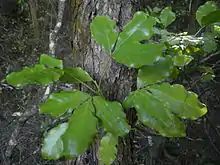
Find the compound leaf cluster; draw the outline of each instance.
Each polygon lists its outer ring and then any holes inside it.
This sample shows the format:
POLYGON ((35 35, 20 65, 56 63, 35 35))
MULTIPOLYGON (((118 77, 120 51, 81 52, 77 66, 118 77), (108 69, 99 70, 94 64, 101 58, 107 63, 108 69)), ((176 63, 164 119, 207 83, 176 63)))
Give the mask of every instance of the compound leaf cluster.
MULTIPOLYGON (((130 93, 125 99, 122 104, 117 101, 109 101, 105 99, 100 91, 100 87, 87 72, 78 67, 74 68, 64 68, 62 61, 44 54, 40 58, 40 63, 30 68, 25 68, 19 72, 14 72, 5 77, 8 83, 18 87, 22 87, 28 84, 36 84, 44 86, 57 81, 68 83, 81 83, 90 89, 97 95, 91 95, 87 93, 76 90, 70 91, 62 91, 58 93, 51 94, 47 101, 40 105, 40 113, 47 114, 55 118, 63 117, 65 114, 69 114, 64 123, 61 123, 47 132, 44 138, 42 149, 42 154, 45 159, 58 159, 62 157, 74 158, 85 152, 96 137, 100 126, 104 129, 104 134, 100 141, 99 156, 100 161, 104 164, 109 165, 115 160, 117 151, 118 137, 124 136, 129 132, 131 128, 127 121, 124 109, 135 108, 140 122, 153 129, 160 135, 168 137, 181 137, 185 136, 185 127, 182 120, 187 119, 195 120, 204 115, 207 111, 206 106, 199 101, 198 97, 195 93, 188 91, 181 85, 175 84, 171 84, 169 80, 177 77, 182 68, 192 62, 194 58, 193 54, 200 52, 209 52, 214 51, 218 48, 215 40, 215 36, 220 34, 219 26, 214 23, 219 21, 219 12, 214 2, 207 2, 197 10, 196 19, 201 26, 212 26, 212 34, 205 33, 202 37, 193 36, 186 33, 176 34, 168 32, 165 28, 171 24, 176 18, 175 13, 168 7, 161 11, 158 17, 142 12, 136 12, 132 20, 118 33, 115 21, 106 16, 97 16, 92 22, 90 27, 92 36, 95 41, 100 44, 109 55, 118 62, 127 66, 138 70, 137 81, 137 90, 130 93), (93 82, 97 88, 97 92, 91 87, 86 84, 93 82), (157 40, 153 38, 156 33, 161 38, 157 40)), ((204 80, 208 77, 213 77, 214 72, 210 67, 202 66, 197 69, 204 74, 204 80)))

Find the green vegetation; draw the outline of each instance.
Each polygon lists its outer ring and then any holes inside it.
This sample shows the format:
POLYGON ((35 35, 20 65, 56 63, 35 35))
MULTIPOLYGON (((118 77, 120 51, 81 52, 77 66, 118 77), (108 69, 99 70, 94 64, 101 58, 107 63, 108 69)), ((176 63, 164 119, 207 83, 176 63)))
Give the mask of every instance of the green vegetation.
MULTIPOLYGON (((122 104, 116 100, 112 102, 103 97, 101 89, 102 81, 102 76, 98 83, 85 71, 80 68, 64 68, 62 61, 46 55, 41 55, 40 59, 40 63, 31 68, 25 68, 19 72, 15 72, 8 75, 6 79, 9 84, 19 87, 22 87, 28 84, 36 84, 45 86, 56 81, 72 83, 80 83, 89 88, 94 95, 89 94, 78 90, 51 94, 48 100, 40 106, 40 113, 48 114, 55 118, 69 114, 68 122, 62 123, 48 132, 44 138, 42 153, 43 157, 49 159, 58 159, 64 156, 68 158, 78 156, 86 151, 98 132, 98 126, 104 128, 105 134, 100 143, 99 154, 101 162, 105 164, 110 164, 114 161, 117 151, 116 146, 118 142, 118 138, 128 134, 131 128, 128 124, 124 110, 134 107, 136 109, 139 121, 145 125, 153 129, 160 135, 168 137, 185 137, 185 127, 182 120, 187 119, 195 120, 207 113, 206 105, 202 104, 195 93, 188 91, 181 85, 171 83, 185 67, 192 63, 196 55, 204 56, 217 49, 216 36, 219 36, 220 26, 215 22, 219 21, 219 11, 214 2, 208 2, 199 8, 196 14, 196 18, 201 27, 205 31, 202 36, 194 35, 189 35, 186 33, 177 34, 169 32, 165 29, 176 19, 175 13, 168 7, 162 10, 159 15, 153 16, 152 13, 136 12, 133 18, 124 28, 122 32, 117 32, 115 21, 106 16, 97 16, 90 25, 92 37, 104 48, 109 57, 128 67, 138 69, 137 82, 137 90, 130 93, 125 99, 122 104), (91 86, 91 82, 95 85, 95 89, 91 86), (157 39, 152 38, 157 35, 157 39)), ((210 80, 214 77, 212 69, 206 66, 198 66, 201 72, 212 76, 206 76, 206 80, 210 80)))

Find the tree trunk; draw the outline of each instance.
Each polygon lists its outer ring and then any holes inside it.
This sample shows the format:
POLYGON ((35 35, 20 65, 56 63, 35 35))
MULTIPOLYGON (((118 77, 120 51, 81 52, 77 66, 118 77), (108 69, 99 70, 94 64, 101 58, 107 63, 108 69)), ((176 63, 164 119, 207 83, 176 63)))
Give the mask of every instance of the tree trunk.
MULTIPOLYGON (((103 73, 108 56, 98 44, 91 38, 90 29, 90 24, 96 15, 108 15, 117 22, 118 30, 122 29, 125 24, 130 21, 133 15, 132 11, 137 7, 143 5, 144 7, 147 3, 144 1, 140 1, 137 3, 125 0, 72 0, 66 7, 67 14, 64 17, 64 25, 63 33, 72 34, 72 38, 65 38, 58 41, 57 56, 61 56, 64 61, 64 64, 68 66, 80 66, 90 73, 95 80, 99 81, 102 73, 103 73), (73 40, 72 45, 74 52, 74 58, 71 54, 71 47, 64 48, 62 43, 68 40, 73 40), (65 23, 72 23, 69 25, 65 25, 65 23), (66 19, 72 19, 72 21, 68 20, 66 19)), ((111 100, 117 100, 122 101, 128 93, 136 88, 136 79, 135 77, 136 73, 134 69, 129 69, 126 67, 117 63, 113 60, 107 63, 107 69, 103 79, 103 82, 101 88, 106 99, 111 100)), ((126 137, 119 139, 118 156, 114 163, 116 165, 128 165, 141 164, 135 153, 134 132, 131 131, 126 137)), ((92 165, 99 164, 97 156, 98 142, 92 146, 92 152, 87 153, 87 155, 83 155, 74 161, 68 161, 64 164, 74 164, 81 165, 88 164, 92 165)), ((135 125, 136 119, 135 111, 130 110, 127 114, 127 117, 131 125, 135 125)), ((146 157, 142 163, 146 164, 146 157)), ((86 90, 82 86, 80 90, 86 90)))

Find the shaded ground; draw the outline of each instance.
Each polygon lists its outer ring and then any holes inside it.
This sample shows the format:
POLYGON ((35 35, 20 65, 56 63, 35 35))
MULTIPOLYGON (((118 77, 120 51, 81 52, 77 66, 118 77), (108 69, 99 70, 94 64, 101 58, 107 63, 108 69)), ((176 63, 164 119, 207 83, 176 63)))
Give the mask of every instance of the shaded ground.
MULTIPOLYGON (((50 161, 46 161, 41 158, 40 151, 40 147, 44 131, 50 127, 51 123, 50 119, 38 114, 35 105, 40 103, 40 99, 44 92, 38 89, 38 87, 27 87, 23 90, 16 89, 2 82, 0 85, 0 165, 44 165, 55 164, 58 162, 50 161), (19 118, 19 113, 26 113, 27 111, 32 112, 23 118, 19 118), (11 149, 9 146, 10 140, 17 143, 11 149)), ((217 74, 215 81, 206 83, 200 81, 200 77, 192 73, 186 77, 180 77, 178 81, 198 94, 200 98, 208 107, 209 111, 206 116, 197 121, 186 121, 187 127, 187 137, 179 139, 166 139, 165 145, 161 147, 160 159, 155 160, 156 164, 161 165, 220 165, 220 85, 219 76, 220 66, 216 65, 215 69, 217 74)), ((48 35, 41 36, 41 41, 36 41, 33 33, 30 16, 27 14, 16 17, 6 16, 0 15, 0 81, 10 72, 19 70, 23 67, 29 65, 34 64, 38 59, 39 54, 47 52, 47 42, 48 35)), ((141 159, 147 159, 145 156, 148 142, 148 138, 142 134, 137 132, 136 135, 137 141, 140 148, 136 155, 141 159)), ((188 30, 195 31, 196 27, 189 26, 191 22, 190 18, 186 13, 184 19, 179 20, 180 25, 175 27, 175 30, 183 29, 188 30)), ((211 66, 220 60, 219 56, 218 58, 208 61, 211 66)), ((177 4, 176 10, 182 9, 177 4)), ((45 25, 43 31, 48 31, 45 25)), ((152 157, 158 157, 152 154, 152 157)))

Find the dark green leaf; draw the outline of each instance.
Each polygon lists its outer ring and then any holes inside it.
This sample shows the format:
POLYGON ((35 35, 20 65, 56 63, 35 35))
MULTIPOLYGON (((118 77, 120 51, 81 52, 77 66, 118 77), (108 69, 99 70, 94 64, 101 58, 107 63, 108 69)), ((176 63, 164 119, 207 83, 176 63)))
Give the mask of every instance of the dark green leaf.
POLYGON ((116 158, 117 150, 116 146, 118 142, 117 143, 117 138, 115 138, 112 134, 108 133, 101 139, 101 144, 99 150, 99 156, 101 163, 105 164, 106 165, 111 165, 115 159, 116 158))
POLYGON ((169 56, 165 57, 167 58, 162 57, 159 61, 154 64, 155 65, 143 66, 143 67, 139 69, 138 73, 137 82, 137 87, 139 88, 152 84, 163 81, 164 80, 168 77, 169 77, 173 70, 173 62, 171 57, 169 56))
POLYGON ((88 94, 80 91, 71 91, 69 92, 63 91, 59 93, 52 94, 49 98, 44 104, 40 105, 40 113, 44 113, 49 114, 54 117, 58 117, 65 113, 67 110, 76 108, 85 101, 89 99, 90 97, 88 94))
POLYGON ((203 48, 203 49, 206 53, 210 53, 216 51, 217 47, 217 43, 215 41, 215 35, 211 33, 205 33, 204 37, 203 38, 204 43, 203 48))
POLYGON ((109 132, 113 134, 115 137, 119 136, 123 136, 129 132, 130 128, 126 120, 126 116, 120 103, 115 101, 113 102, 108 101, 103 98, 99 96, 95 96, 94 98, 93 96, 93 102, 95 106, 96 110, 96 115, 99 117, 102 122, 103 127, 109 132))
POLYGON ((217 8, 215 2, 211 1, 206 2, 204 5, 203 5, 199 7, 196 13, 196 18, 198 22, 200 25, 201 26, 203 26, 202 21, 203 17, 207 16, 208 14, 216 10, 217 10, 217 8))
POLYGON ((195 93, 186 91, 183 86, 179 85, 171 85, 166 83, 159 85, 152 85, 145 89, 139 90, 133 92, 128 96, 126 98, 122 105, 126 108, 130 108, 135 107, 138 113, 138 117, 141 122, 159 132, 161 135, 171 137, 180 137, 185 136, 184 126, 178 119, 178 117, 184 118, 189 118, 193 120, 204 115, 207 111, 206 106, 200 102, 199 103, 198 97, 195 93))
POLYGON ((102 45, 107 53, 111 53, 111 51, 113 48, 115 43, 118 36, 118 33, 115 28, 116 24, 117 23, 109 18, 110 17, 104 16, 96 16, 94 20, 92 22, 90 27, 91 29, 92 37, 101 45, 102 45))
POLYGON ((14 72, 8 75, 6 79, 8 83, 14 86, 21 87, 22 87, 28 84, 37 84, 43 86, 55 81, 59 80, 60 76, 64 75, 63 74, 63 71, 59 69, 53 68, 47 68, 43 65, 36 64, 35 67, 31 68, 25 68, 19 72, 14 72))
POLYGON ((161 14, 159 18, 160 18, 162 24, 166 27, 172 23, 176 18, 176 16, 174 12, 173 13, 170 7, 167 7, 165 8, 161 11, 161 14))
POLYGON ((189 64, 193 59, 193 57, 192 56, 184 55, 176 55, 176 57, 175 55, 173 59, 174 61, 174 65, 176 66, 180 66, 181 67, 189 64))
POLYGON ((138 119, 145 125, 151 128, 156 130, 160 135, 170 137, 180 137, 185 136, 185 131, 184 126, 172 112, 164 103, 157 99, 147 91, 145 90, 140 90, 133 92, 128 96, 126 98, 123 104, 126 108, 130 108, 134 107, 137 111, 138 119))
POLYGON ((220 22, 220 10, 215 10, 217 11, 214 11, 203 17, 201 21, 202 21, 202 24, 207 26, 208 25, 218 22, 220 22))
POLYGON ((161 56, 162 52, 165 48, 163 44, 141 44, 140 41, 149 39, 153 36, 154 32, 154 28, 153 27, 156 23, 156 19, 150 16, 149 16, 143 12, 136 12, 132 20, 127 24, 122 32, 119 36, 115 51, 114 50, 113 58, 120 63, 127 65, 129 67, 133 67, 137 68, 142 66, 146 64, 152 64, 161 56))
POLYGON ((45 65, 51 67, 56 67, 62 69, 63 67, 63 65, 62 60, 59 60, 53 57, 49 56, 45 54, 42 54, 40 58, 40 64, 45 65))
POLYGON ((42 156, 46 159, 57 159, 61 157, 61 153, 62 153, 64 148, 63 145, 63 141, 61 140, 61 136, 64 134, 68 127, 68 125, 67 123, 63 123, 54 128, 49 131, 44 139, 43 145, 42 148, 42 156))
POLYGON ((63 71, 64 69, 64 74, 60 79, 60 81, 71 83, 79 83, 84 82, 91 81, 93 80, 88 73, 79 67, 75 68, 64 68, 63 71))
POLYGON ((93 113, 95 112, 91 99, 90 99, 78 107, 74 112, 69 121, 69 126, 68 128, 62 137, 63 144, 64 148, 62 155, 69 158, 74 158, 85 152, 86 150, 92 142, 97 132, 97 126, 98 122, 96 118, 94 117, 93 113))

